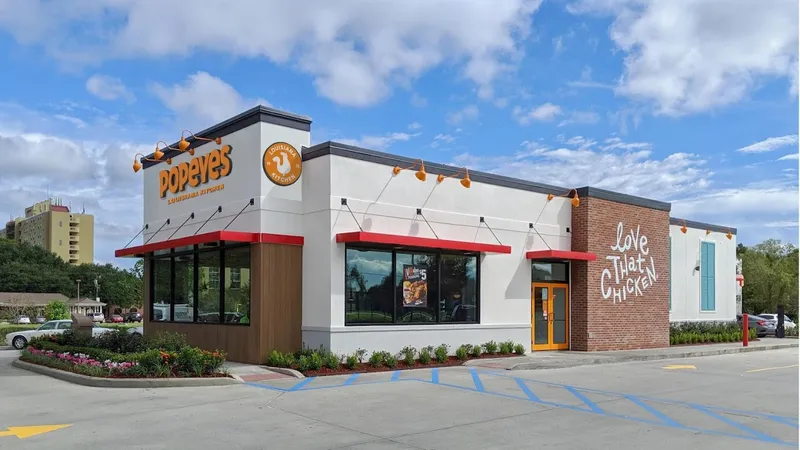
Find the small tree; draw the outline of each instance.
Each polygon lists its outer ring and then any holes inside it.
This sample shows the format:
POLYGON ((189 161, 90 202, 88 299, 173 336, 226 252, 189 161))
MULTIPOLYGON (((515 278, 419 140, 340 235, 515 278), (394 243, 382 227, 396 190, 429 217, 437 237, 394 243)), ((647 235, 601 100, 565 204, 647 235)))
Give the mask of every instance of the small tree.
POLYGON ((53 300, 47 304, 45 308, 45 316, 47 320, 63 320, 70 319, 71 316, 67 305, 64 301, 58 300, 53 300))

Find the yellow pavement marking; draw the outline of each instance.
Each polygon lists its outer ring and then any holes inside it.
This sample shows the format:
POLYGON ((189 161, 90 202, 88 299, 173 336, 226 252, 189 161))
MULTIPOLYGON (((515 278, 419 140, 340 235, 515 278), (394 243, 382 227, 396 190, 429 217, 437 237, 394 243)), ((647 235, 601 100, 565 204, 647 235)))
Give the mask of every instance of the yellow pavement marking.
POLYGON ((8 431, 0 431, 0 437, 15 436, 20 439, 23 439, 72 426, 69 424, 62 424, 60 425, 50 425, 32 426, 12 427, 8 427, 8 431))
POLYGON ((757 369, 746 371, 746 373, 752 373, 765 371, 783 369, 798 367, 800 366, 800 364, 793 364, 795 365, 784 366, 765 368, 757 369))
POLYGON ((669 370, 679 370, 686 369, 695 370, 697 366, 691 365, 669 365, 662 368, 669 370))

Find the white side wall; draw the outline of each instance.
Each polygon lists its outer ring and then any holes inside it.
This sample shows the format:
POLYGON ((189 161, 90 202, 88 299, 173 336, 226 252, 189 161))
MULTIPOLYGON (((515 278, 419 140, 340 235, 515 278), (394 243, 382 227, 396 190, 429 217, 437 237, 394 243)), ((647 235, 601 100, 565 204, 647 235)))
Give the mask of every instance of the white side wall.
POLYGON ((686 234, 681 233, 681 225, 670 225, 670 235, 672 243, 671 256, 671 299, 670 322, 695 321, 728 321, 735 320, 736 310, 736 234, 729 241, 724 233, 714 232, 707 235, 704 229, 688 228, 686 234), (701 286, 700 271, 694 269, 701 265, 701 245, 703 241, 715 242, 715 311, 701 311, 701 286))
POLYGON ((303 321, 303 341, 310 347, 323 345, 337 352, 350 353, 358 349, 397 351, 408 345, 419 347, 446 343, 454 347, 463 344, 507 340, 527 344, 531 339, 530 304, 530 262, 525 257, 525 251, 547 249, 570 250, 571 203, 564 197, 547 202, 547 195, 473 182, 470 189, 463 188, 457 179, 448 179, 437 185, 435 174, 428 173, 427 183, 416 180, 413 169, 393 176, 392 167, 343 157, 328 155, 304 162, 305 223, 303 321), (335 242, 335 234, 362 230, 370 232, 432 238, 436 237, 426 223, 416 216, 416 208, 422 208, 426 218, 440 239, 488 243, 497 243, 491 232, 478 220, 482 215, 503 245, 511 245, 513 254, 485 254, 481 256, 480 305, 480 324, 369 326, 345 326, 345 245, 335 242), (344 196, 356 219, 340 202, 344 196), (533 223, 540 236, 528 226, 533 223))

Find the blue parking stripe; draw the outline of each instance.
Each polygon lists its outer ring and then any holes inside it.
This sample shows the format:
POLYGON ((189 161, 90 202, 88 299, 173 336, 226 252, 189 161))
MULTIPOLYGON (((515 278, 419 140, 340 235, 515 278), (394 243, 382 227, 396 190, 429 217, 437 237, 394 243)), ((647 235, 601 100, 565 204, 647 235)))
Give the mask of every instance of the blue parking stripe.
POLYGON ((343 384, 343 386, 345 386, 353 384, 360 374, 359 373, 355 373, 351 375, 347 379, 343 384))
POLYGON ((574 387, 565 385, 564 388, 575 396, 588 406, 592 412, 603 415, 605 414, 605 411, 598 407, 594 402, 589 399, 576 389, 574 387))
POLYGON ((289 391, 296 391, 302 389, 305 385, 309 384, 313 379, 314 381, 314 377, 310 377, 302 380, 301 381, 290 388, 289 387, 289 391))
POLYGON ((470 368, 471 375, 473 380, 473 382, 477 391, 482 393, 486 391, 483 384, 479 376, 477 371, 473 368, 470 368))
POLYGON ((645 402, 634 396, 628 395, 624 395, 624 397, 638 406, 644 409, 659 419, 667 425, 678 428, 684 428, 684 426, 676 421, 667 416, 650 405, 645 402))
POLYGON ((517 384, 521 389, 528 397, 531 401, 537 402, 541 402, 541 401, 538 396, 535 395, 526 384, 524 380, 520 378, 516 378, 515 380, 517 384))
POLYGON ((714 412, 704 407, 695 407, 695 409, 708 415, 729 425, 753 436, 763 441, 775 443, 784 443, 784 442, 753 429, 714 412))
POLYGON ((394 371, 390 381, 398 381, 400 377, 401 373, 401 371, 397 370, 395 371, 394 371))
POLYGON ((431 382, 435 384, 439 384, 439 375, 438 368, 434 368, 432 369, 431 370, 431 382))

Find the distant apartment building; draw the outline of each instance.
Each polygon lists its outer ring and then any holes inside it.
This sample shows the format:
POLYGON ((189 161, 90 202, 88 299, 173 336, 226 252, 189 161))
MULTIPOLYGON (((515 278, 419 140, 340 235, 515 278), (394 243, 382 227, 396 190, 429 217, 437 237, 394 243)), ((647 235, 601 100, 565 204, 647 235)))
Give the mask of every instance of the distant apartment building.
POLYGON ((76 265, 94 262, 94 217, 89 214, 71 212, 69 207, 63 205, 60 199, 50 199, 35 204, 25 209, 25 216, 6 222, 5 237, 41 247, 57 255, 70 264, 76 265))

